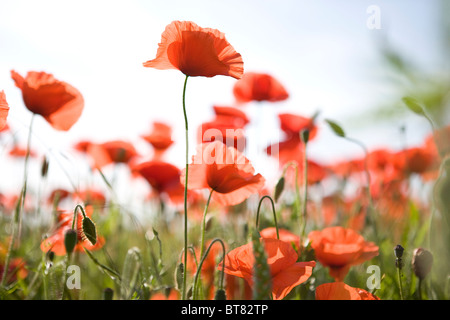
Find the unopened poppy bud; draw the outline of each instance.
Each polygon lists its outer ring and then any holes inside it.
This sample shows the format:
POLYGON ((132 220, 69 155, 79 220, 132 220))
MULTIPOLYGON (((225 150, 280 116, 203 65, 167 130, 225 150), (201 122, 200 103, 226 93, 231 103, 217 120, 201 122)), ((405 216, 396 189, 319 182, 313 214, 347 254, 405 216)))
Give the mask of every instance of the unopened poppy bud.
POLYGON ((48 172, 49 165, 49 161, 48 161, 47 157, 44 157, 41 168, 41 175, 42 177, 46 177, 48 172))
POLYGON ((215 298, 213 299, 218 300, 226 300, 226 294, 225 290, 221 289, 217 290, 215 294, 215 298))
POLYGON ((183 263, 179 263, 175 271, 175 281, 177 290, 182 290, 183 286, 183 279, 184 269, 184 265, 183 263))
POLYGON ((167 299, 169 298, 171 291, 172 290, 171 287, 168 286, 164 288, 164 294, 167 299))
POLYGON ((97 238, 96 227, 94 223, 89 217, 85 216, 84 216, 82 221, 82 225, 83 237, 84 238, 88 239, 91 244, 95 245, 97 241, 97 238))
POLYGON ((419 279, 423 280, 426 276, 431 270, 433 262, 433 256, 431 252, 425 249, 421 248, 418 248, 414 250, 413 254, 412 263, 412 267, 415 274, 419 279))
POLYGON ((394 248, 394 252, 397 259, 402 258, 403 252, 404 252, 404 248, 400 245, 398 245, 394 248))
POLYGON ((55 255, 53 251, 49 251, 47 256, 49 261, 51 262, 55 259, 54 258, 55 255))
POLYGON ((282 193, 284 189, 285 183, 285 179, 283 175, 278 181, 275 187, 274 201, 277 202, 282 193))
POLYGON ((68 229, 65 233, 64 238, 64 242, 65 248, 67 253, 70 254, 72 253, 77 243, 78 237, 77 232, 73 229, 68 229))
POLYGON ((309 140, 309 134, 310 134, 309 130, 305 129, 306 130, 302 130, 300 134, 302 141, 305 144, 307 144, 309 140))

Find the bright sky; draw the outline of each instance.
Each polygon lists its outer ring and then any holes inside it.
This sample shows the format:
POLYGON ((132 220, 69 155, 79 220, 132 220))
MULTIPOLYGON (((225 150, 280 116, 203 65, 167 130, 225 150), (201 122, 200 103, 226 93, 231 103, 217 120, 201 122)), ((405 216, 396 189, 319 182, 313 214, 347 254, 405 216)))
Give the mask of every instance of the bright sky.
MULTIPOLYGON (((23 75, 28 71, 45 71, 79 89, 85 98, 85 108, 79 122, 68 132, 56 132, 41 117, 35 123, 32 145, 43 153, 64 154, 70 158, 72 143, 85 138, 100 142, 115 139, 134 141, 144 152, 151 149, 137 137, 149 131, 151 122, 157 120, 166 121, 174 127, 177 144, 170 150, 167 159, 179 166, 183 166, 184 132, 181 99, 184 76, 176 70, 164 71, 142 67, 143 62, 154 58, 165 26, 174 20, 191 20, 200 26, 218 29, 225 33, 227 39, 243 57, 245 70, 270 73, 281 81, 290 93, 290 98, 283 102, 263 106, 264 117, 256 105, 249 105, 244 109, 254 120, 258 116, 264 128, 261 139, 277 139, 277 112, 290 112, 310 117, 319 108, 323 117, 336 120, 370 145, 392 141, 391 136, 398 133, 398 128, 391 126, 384 131, 371 136, 353 130, 348 116, 376 106, 380 98, 390 94, 390 88, 380 80, 380 59, 377 42, 384 37, 425 69, 438 69, 439 47, 438 21, 440 1, 418 1, 358 0, 346 1, 324 0, 307 1, 289 0, 259 0, 121 1, 1 0, 0 5, 0 90, 4 90, 10 107, 9 124, 17 133, 18 140, 25 146, 30 113, 23 105, 20 90, 15 87, 10 75, 11 68, 23 75), (380 7, 381 29, 371 30, 365 25, 370 15, 366 9, 371 5, 380 7)), ((213 78, 191 77, 188 83, 187 102, 192 141, 190 151, 194 152, 195 135, 199 123, 212 119, 212 105, 233 105, 232 87, 236 79, 218 76, 213 78)), ((337 140, 329 131, 323 130, 315 147, 311 145, 312 155, 318 158, 346 157, 346 152, 358 152, 358 148, 337 140)), ((424 126, 412 140, 419 141, 428 128, 424 126)), ((76 166, 73 160, 59 159, 63 165, 76 166)), ((16 180, 21 181, 22 170, 18 168, 16 180)), ((2 181, 0 188, 8 188, 9 182, 2 181)), ((1 167, 2 177, 7 173, 1 167)))

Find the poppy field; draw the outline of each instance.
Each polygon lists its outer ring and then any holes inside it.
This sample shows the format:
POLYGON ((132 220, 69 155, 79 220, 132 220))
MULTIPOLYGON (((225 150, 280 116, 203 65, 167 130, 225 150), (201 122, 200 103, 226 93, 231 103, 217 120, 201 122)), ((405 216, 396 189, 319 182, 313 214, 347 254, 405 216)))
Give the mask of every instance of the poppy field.
MULTIPOLYGON (((91 105, 77 85, 55 71, 23 70, 11 66, 9 74, 0 76, 14 84, 14 91, 0 90, 0 164, 18 187, 0 188, 0 300, 448 300, 450 296, 450 155, 449 95, 450 87, 448 76, 427 92, 422 88, 404 94, 394 103, 428 129, 420 143, 409 143, 401 130, 390 139, 403 142, 399 148, 368 145, 348 128, 325 112, 306 113, 277 110, 277 105, 288 102, 293 93, 281 78, 268 72, 246 68, 246 58, 228 37, 228 32, 187 20, 174 20, 160 27, 161 38, 146 60, 135 62, 154 79, 167 72, 175 72, 182 81, 173 84, 156 80, 156 90, 169 90, 180 97, 177 109, 183 122, 174 124, 157 119, 166 106, 154 107, 147 131, 136 137, 137 143, 122 139, 99 140, 81 138, 64 146, 70 151, 66 159, 85 174, 76 178, 51 154, 52 146, 42 150, 35 122, 41 122, 56 135, 70 132, 91 105), (200 80, 209 81, 221 76, 232 81, 232 87, 225 89, 235 103, 211 105, 209 119, 191 102, 193 96, 206 94, 190 84, 200 80), (310 149, 318 145, 323 132, 329 132, 330 149, 343 150, 339 157, 316 158, 310 149), (26 139, 20 140, 10 113, 15 108, 27 109, 31 120, 26 127, 26 139), (272 131, 264 127, 262 119, 271 115, 277 127, 272 131), (266 144, 257 138, 262 134, 271 135, 272 143, 266 144), (191 126, 193 116, 203 118, 201 126, 191 126), (9 96, 20 96, 22 105, 12 104, 9 96), (131 194, 130 200, 124 201, 121 193, 131 194), (350 154, 345 151, 350 144, 356 151, 350 154), (52 183, 56 174, 63 184, 52 183), (265 108, 273 108, 274 113, 264 112, 265 108)), ((390 52, 385 56, 395 72, 402 73, 401 57, 390 52)))

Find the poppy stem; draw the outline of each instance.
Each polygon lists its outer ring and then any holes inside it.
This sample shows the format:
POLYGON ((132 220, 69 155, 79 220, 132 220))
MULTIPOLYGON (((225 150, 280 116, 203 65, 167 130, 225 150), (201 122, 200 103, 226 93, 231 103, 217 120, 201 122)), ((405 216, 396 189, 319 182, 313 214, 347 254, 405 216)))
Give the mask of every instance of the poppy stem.
POLYGON ((302 207, 302 227, 301 238, 299 239, 305 239, 305 233, 307 221, 307 207, 308 185, 308 172, 307 149, 307 145, 309 138, 309 131, 304 129, 301 133, 301 138, 303 142, 304 147, 303 168, 303 179, 304 189, 302 207))
POLYGON ((184 270, 183 275, 183 279, 182 300, 186 300, 187 272, 187 265, 188 243, 188 228, 187 201, 188 179, 188 173, 189 169, 188 166, 189 160, 188 127, 188 121, 186 109, 185 100, 187 81, 189 76, 186 75, 183 88, 182 101, 184 118, 185 122, 185 145, 186 149, 185 154, 185 178, 184 201, 184 264, 183 268, 184 270))
POLYGON ((21 226, 21 219, 22 211, 24 207, 27 187, 28 163, 31 148, 31 144, 32 128, 35 115, 33 112, 30 122, 28 135, 27 148, 24 163, 24 177, 23 186, 18 200, 15 209, 14 216, 12 222, 12 233, 8 250, 5 261, 4 266, 0 287, 4 287, 6 283, 12 252, 14 248, 16 237, 19 243, 20 242, 21 226))
POLYGON ((207 211, 209 207, 210 201, 214 190, 212 188, 206 203, 202 220, 201 235, 200 258, 201 257, 203 256, 205 239, 206 220, 207 211))
POLYGON ((262 201, 266 198, 268 198, 271 202, 272 209, 274 220, 275 225, 276 229, 277 238, 279 241, 279 234, 278 225, 277 221, 276 212, 273 199, 268 195, 264 195, 260 200, 258 206, 256 218, 256 228, 259 232, 259 222, 260 210, 262 203, 262 201))
POLYGON ((223 289, 224 276, 225 264, 225 259, 226 255, 225 246, 222 240, 218 238, 214 239, 214 241, 213 239, 205 252, 205 254, 201 259, 199 264, 197 268, 197 271, 194 277, 194 279, 193 300, 197 300, 198 296, 198 286, 199 276, 201 272, 202 266, 205 260, 209 253, 212 246, 215 242, 220 242, 223 252, 222 260, 223 262, 223 267, 221 271, 221 277, 219 281, 219 289, 223 289))

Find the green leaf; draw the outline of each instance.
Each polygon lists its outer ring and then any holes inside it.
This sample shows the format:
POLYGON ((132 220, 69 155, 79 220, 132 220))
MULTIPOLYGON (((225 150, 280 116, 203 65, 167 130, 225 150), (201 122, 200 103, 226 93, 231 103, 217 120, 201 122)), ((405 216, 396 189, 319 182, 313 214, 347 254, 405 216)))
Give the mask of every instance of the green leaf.
POLYGON ((325 120, 336 135, 340 137, 344 137, 346 136, 344 131, 340 125, 339 125, 335 122, 331 120, 327 119, 325 119, 325 120))

